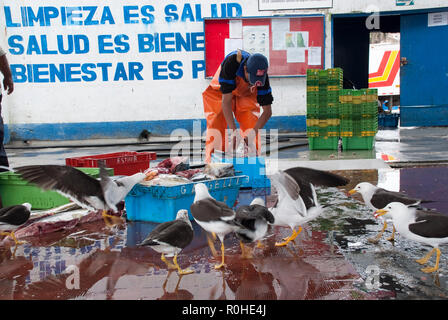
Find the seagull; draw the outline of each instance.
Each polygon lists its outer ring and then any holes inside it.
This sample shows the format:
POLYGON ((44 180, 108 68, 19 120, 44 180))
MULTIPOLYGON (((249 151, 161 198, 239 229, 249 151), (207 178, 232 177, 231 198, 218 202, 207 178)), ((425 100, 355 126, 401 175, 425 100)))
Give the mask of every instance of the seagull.
POLYGON ((15 168, 15 171, 21 175, 23 179, 35 184, 45 190, 54 190, 70 199, 83 208, 93 211, 102 210, 103 218, 115 218, 105 213, 110 210, 115 213, 118 212, 117 205, 122 202, 134 185, 144 180, 150 180, 158 173, 151 169, 128 176, 121 177, 115 180, 111 179, 106 171, 104 161, 100 160, 98 163, 100 170, 100 179, 98 180, 73 167, 62 165, 32 165, 15 168))
MULTIPOLYGON (((190 207, 191 213, 195 221, 206 231, 218 236, 221 242, 221 264, 215 265, 215 269, 219 269, 224 266, 224 236, 236 230, 242 226, 234 220, 236 215, 234 211, 224 203, 216 200, 209 194, 207 186, 201 182, 194 185, 195 192, 195 196, 193 204, 190 207)), ((211 249, 214 246, 208 238, 211 249)))
POLYGON ((236 211, 235 221, 236 221, 245 227, 244 228, 240 228, 235 231, 236 235, 240 240, 240 244, 242 251, 242 256, 249 259, 251 256, 249 252, 247 255, 244 244, 258 241, 257 247, 261 246, 260 240, 264 237, 268 229, 268 224, 274 224, 274 217, 270 211, 265 207, 265 201, 261 198, 256 198, 248 205, 240 206, 236 211))
POLYGON ((323 186, 332 187, 341 186, 347 184, 349 180, 341 176, 332 173, 314 169, 301 167, 295 167, 283 171, 279 171, 269 177, 278 194, 277 202, 270 209, 275 219, 274 225, 292 228, 292 234, 282 242, 274 244, 277 246, 285 246, 299 235, 302 230, 302 225, 318 217, 323 212, 324 207, 319 204, 314 186, 323 186), (299 226, 297 231, 294 229, 299 226))
POLYGON ((386 214, 390 215, 397 230, 401 235, 408 239, 432 246, 433 248, 427 255, 415 261, 422 265, 426 264, 434 253, 437 252, 436 261, 435 266, 423 268, 420 270, 425 273, 431 273, 439 270, 439 263, 441 252, 438 245, 448 243, 448 216, 439 212, 422 208, 415 205, 408 205, 398 202, 392 202, 383 208, 375 211, 375 216, 378 217, 386 214))
MULTIPOLYGON (((406 205, 418 204, 432 201, 423 201, 419 199, 412 198, 405 194, 404 193, 391 191, 378 187, 370 183, 366 182, 361 182, 356 185, 353 189, 349 191, 349 195, 352 195, 358 192, 360 193, 366 206, 373 210, 373 211, 384 208, 387 205, 392 202, 398 202, 402 203, 406 205)), ((384 223, 381 231, 375 238, 369 239, 369 242, 377 243, 382 236, 387 227, 387 220, 391 220, 390 215, 386 214, 382 219, 384 223)), ((395 226, 393 227, 392 237, 385 239, 389 241, 394 241, 395 235, 395 226)))
POLYGON ((187 269, 182 270, 178 264, 177 257, 181 250, 188 246, 193 239, 194 232, 193 231, 192 225, 189 219, 187 210, 182 209, 178 211, 175 220, 165 222, 160 224, 154 229, 150 233, 138 246, 149 246, 161 254, 161 259, 169 268, 173 268, 178 270, 179 275, 183 275, 193 273, 193 270, 187 269), (165 257, 171 257, 173 256, 174 267, 165 257))
POLYGON ((31 203, 22 203, 24 204, 10 206, 0 209, 0 235, 4 235, 9 236, 13 239, 16 245, 25 243, 25 242, 17 240, 15 236, 14 231, 29 220, 31 212, 31 203))

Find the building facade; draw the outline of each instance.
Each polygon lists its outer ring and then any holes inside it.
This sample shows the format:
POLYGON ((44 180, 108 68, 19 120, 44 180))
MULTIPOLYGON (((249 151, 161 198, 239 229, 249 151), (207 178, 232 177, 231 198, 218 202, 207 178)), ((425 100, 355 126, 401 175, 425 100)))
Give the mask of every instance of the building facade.
MULTIPOLYGON (((14 76, 15 90, 10 96, 3 94, 2 111, 6 126, 6 142, 17 140, 65 140, 103 138, 135 138, 144 128, 156 135, 168 135, 175 129, 182 128, 191 131, 196 122, 205 130, 205 124, 202 101, 202 92, 209 84, 206 55, 207 41, 204 26, 209 19, 235 20, 250 18, 292 18, 311 16, 322 17, 322 68, 342 67, 346 76, 360 87, 367 87, 368 71, 368 32, 380 29, 400 29, 403 41, 408 41, 402 30, 424 23, 417 35, 408 32, 414 38, 434 33, 429 39, 448 36, 446 17, 448 6, 444 0, 382 0, 373 2, 350 0, 325 0, 295 1, 261 0, 194 1, 180 0, 148 2, 144 1, 103 1, 97 5, 85 0, 27 0, 21 1, 3 0, 0 21, 6 27, 0 38, 0 45, 5 49, 14 76)), ((271 85, 274 97, 273 114, 266 127, 284 131, 306 131, 306 76, 298 73, 286 76, 271 76, 271 85)), ((443 109, 448 98, 414 102, 418 97, 405 98, 406 72, 402 72, 401 103, 410 107, 435 105, 443 109)), ((437 54, 445 45, 434 43, 432 48, 437 54)), ((445 83, 447 77, 441 73, 439 82, 445 83)), ((298 50, 295 59, 301 59, 302 50, 298 50)), ((408 40, 412 51, 417 47, 408 40)))

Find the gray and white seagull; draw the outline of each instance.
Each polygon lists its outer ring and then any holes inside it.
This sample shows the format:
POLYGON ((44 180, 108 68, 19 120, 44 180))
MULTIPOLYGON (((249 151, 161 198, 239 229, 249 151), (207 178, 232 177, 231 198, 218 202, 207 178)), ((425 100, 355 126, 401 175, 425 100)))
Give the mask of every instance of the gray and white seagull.
POLYGON ((195 271, 188 269, 181 269, 177 261, 177 257, 181 250, 188 246, 193 239, 194 234, 192 226, 188 216, 188 210, 178 210, 175 220, 165 222, 160 224, 154 229, 150 233, 138 246, 149 246, 161 254, 161 260, 170 268, 176 268, 181 276, 182 275, 193 273, 195 271), (173 257, 174 267, 165 257, 173 257))
POLYGON ((275 219, 273 215, 265 205, 265 201, 261 198, 256 198, 248 205, 242 205, 236 209, 235 221, 245 227, 241 227, 234 232, 239 239, 243 258, 251 258, 251 253, 245 247, 244 243, 258 242, 256 247, 260 247, 262 246, 260 242, 265 236, 268 230, 269 224, 273 224, 275 219))
MULTIPOLYGON (((360 193, 366 206, 373 210, 373 211, 384 208, 387 205, 392 202, 398 202, 402 203, 406 205, 419 205, 417 204, 432 202, 420 199, 413 198, 401 192, 390 191, 374 185, 370 183, 366 182, 362 182, 357 184, 354 188, 349 191, 349 195, 352 195, 356 193, 360 193)), ((368 239, 368 241, 373 243, 377 243, 382 236, 387 227, 387 220, 391 221, 391 215, 387 214, 381 218, 383 222, 383 227, 379 234, 375 237, 371 239, 368 239)), ((385 239, 392 242, 395 238, 395 226, 393 226, 392 237, 385 239)))
POLYGON ((439 268, 439 264, 441 252, 439 248, 440 245, 448 243, 448 215, 432 210, 425 209, 414 205, 408 205, 398 202, 392 202, 383 208, 375 211, 376 218, 377 217, 389 214, 396 228, 400 235, 411 240, 432 246, 433 248, 427 255, 415 261, 422 265, 427 263, 435 251, 437 253, 435 266, 423 268, 420 270, 425 273, 429 273, 436 272, 439 268))
MULTIPOLYGON (((218 201, 211 196, 206 185, 202 183, 198 183, 194 185, 195 193, 194 201, 190 207, 191 213, 195 221, 206 231, 218 236, 221 242, 221 264, 215 265, 215 269, 219 269, 225 265, 224 261, 225 257, 224 250, 224 238, 226 235, 239 229, 242 225, 235 221, 236 212, 222 202, 218 201)), ((208 238, 210 248, 214 248, 212 244, 208 238)))
POLYGON ((341 176, 328 172, 309 168, 299 167, 295 167, 283 171, 279 171, 269 177, 278 194, 278 198, 274 206, 270 210, 275 218, 274 225, 292 228, 292 234, 282 242, 274 244, 277 246, 285 246, 299 235, 302 230, 302 225, 318 217, 323 212, 324 207, 319 204, 316 193, 315 186, 320 186, 333 187, 345 185, 350 181, 341 176))
POLYGON ((25 180, 36 185, 45 190, 54 190, 70 199, 83 208, 90 210, 102 210, 103 218, 112 216, 107 214, 107 211, 118 212, 117 206, 126 196, 135 184, 154 177, 155 171, 148 169, 144 172, 136 173, 130 176, 126 176, 113 180, 108 174, 103 160, 98 161, 100 180, 96 179, 73 167, 62 165, 33 165, 18 167, 14 169, 25 180))
POLYGON ((14 205, 6 207, 0 209, 0 235, 4 235, 9 236, 13 239, 16 245, 25 243, 17 240, 14 233, 15 230, 24 224, 29 220, 31 213, 31 203, 24 203, 20 205, 14 205))

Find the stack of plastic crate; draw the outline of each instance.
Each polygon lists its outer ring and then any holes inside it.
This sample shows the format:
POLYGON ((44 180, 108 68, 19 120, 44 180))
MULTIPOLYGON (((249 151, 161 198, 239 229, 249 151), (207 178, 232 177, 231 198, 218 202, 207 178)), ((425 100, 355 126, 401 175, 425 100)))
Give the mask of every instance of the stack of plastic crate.
POLYGON ((342 68, 327 69, 327 70, 311 69, 307 69, 307 134, 309 142, 309 147, 311 150, 320 149, 338 150, 339 128, 339 91, 342 87, 342 68))
POLYGON ((377 94, 377 89, 369 89, 351 90, 343 89, 339 91, 340 111, 340 135, 342 139, 342 148, 345 150, 364 149, 369 150, 373 148, 375 136, 378 130, 378 117, 377 94))
POLYGON ((308 137, 314 138, 319 136, 319 129, 318 125, 320 116, 319 99, 319 69, 308 69, 307 72, 307 133, 308 137))
POLYGON ((341 68, 326 69, 327 77, 327 92, 326 99, 327 113, 329 121, 329 126, 328 135, 330 136, 339 138, 340 127, 339 100, 339 92, 343 87, 343 72, 341 68))

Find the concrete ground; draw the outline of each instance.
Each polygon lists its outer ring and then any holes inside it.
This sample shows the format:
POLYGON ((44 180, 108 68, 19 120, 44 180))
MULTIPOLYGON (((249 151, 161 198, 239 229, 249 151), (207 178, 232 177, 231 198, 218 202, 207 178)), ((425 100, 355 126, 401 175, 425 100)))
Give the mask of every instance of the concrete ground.
MULTIPOLYGON (((440 270, 436 275, 423 274, 414 260, 424 255, 428 248, 397 236, 394 244, 384 239, 391 234, 389 229, 377 245, 367 241, 381 229, 381 224, 373 218, 371 211, 363 205, 360 197, 348 197, 345 192, 361 181, 368 181, 392 190, 407 192, 410 196, 431 197, 433 206, 443 212, 448 213, 444 197, 448 183, 448 128, 402 128, 378 131, 374 150, 351 150, 347 151, 317 150, 310 151, 303 136, 298 135, 279 144, 279 152, 266 155, 267 171, 303 166, 332 171, 350 178, 350 184, 342 188, 318 189, 319 201, 330 206, 323 215, 307 225, 294 243, 285 248, 276 248, 273 243, 290 234, 288 229, 276 227, 271 229, 264 248, 255 250, 253 259, 240 259, 240 245, 232 234, 225 239, 227 267, 220 271, 214 270, 213 265, 218 261, 211 253, 207 245, 204 232, 195 224, 195 240, 179 256, 180 266, 195 269, 195 274, 179 277, 166 269, 158 254, 151 250, 135 247, 157 224, 126 221, 112 228, 105 227, 103 220, 79 225, 72 229, 24 239, 29 242, 17 248, 3 248, 0 257, 0 273, 6 276, 0 280, 0 299, 120 299, 237 300, 244 299, 285 300, 318 299, 322 300, 397 299, 446 299, 448 295, 448 280, 446 251, 443 247, 440 270), (68 266, 76 266, 80 271, 81 284, 79 289, 67 289, 68 266)), ((163 143, 148 145, 130 139, 117 141, 104 140, 64 142, 16 142, 6 147, 11 167, 30 164, 65 164, 65 158, 114 152, 159 150, 157 154, 169 154, 169 149, 163 143)))

